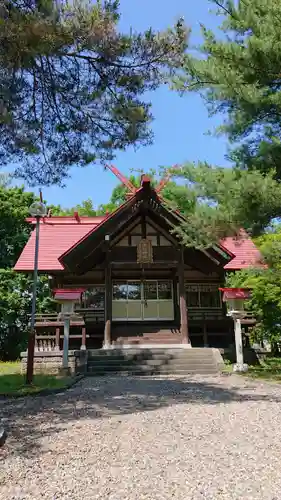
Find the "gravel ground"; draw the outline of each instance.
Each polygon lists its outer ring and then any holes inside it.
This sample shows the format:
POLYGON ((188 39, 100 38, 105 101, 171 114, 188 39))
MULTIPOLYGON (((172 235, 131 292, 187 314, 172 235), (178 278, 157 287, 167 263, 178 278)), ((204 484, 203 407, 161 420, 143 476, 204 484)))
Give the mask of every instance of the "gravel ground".
POLYGON ((51 396, 0 401, 0 416, 9 428, 9 437, 2 451, 0 469, 0 498, 12 500, 56 499, 79 500, 134 500, 199 499, 218 500, 222 499, 281 500, 281 385, 257 382, 233 375, 228 377, 190 377, 184 378, 168 377, 144 378, 132 377, 92 378, 84 379, 67 392, 51 396))

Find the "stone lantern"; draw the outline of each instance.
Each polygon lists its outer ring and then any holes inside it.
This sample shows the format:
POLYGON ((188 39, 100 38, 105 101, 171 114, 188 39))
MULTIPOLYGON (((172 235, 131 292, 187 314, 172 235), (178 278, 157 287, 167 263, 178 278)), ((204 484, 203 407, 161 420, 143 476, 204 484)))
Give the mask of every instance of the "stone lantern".
POLYGON ((80 304, 82 294, 85 290, 85 288, 70 288, 68 289, 57 289, 53 290, 54 297, 55 301, 61 304, 61 308, 60 317, 64 322, 64 327, 63 350, 63 359, 62 366, 63 370, 68 370, 68 357, 69 343, 70 323, 71 317, 75 315, 75 305, 80 304))
POLYGON ((72 288, 66 289, 53 289, 54 297, 55 301, 61 304, 61 310, 60 315, 61 317, 74 315, 75 311, 75 305, 80 304, 81 300, 82 293, 87 289, 83 288, 72 288))
POLYGON ((250 290, 246 288, 220 288, 219 290, 223 292, 223 301, 227 303, 227 315, 233 318, 234 324, 235 337, 236 357, 236 363, 232 369, 236 372, 246 372, 248 369, 248 365, 244 363, 243 352, 242 332, 241 327, 241 319, 245 318, 246 312, 244 306, 245 301, 250 298, 250 290))

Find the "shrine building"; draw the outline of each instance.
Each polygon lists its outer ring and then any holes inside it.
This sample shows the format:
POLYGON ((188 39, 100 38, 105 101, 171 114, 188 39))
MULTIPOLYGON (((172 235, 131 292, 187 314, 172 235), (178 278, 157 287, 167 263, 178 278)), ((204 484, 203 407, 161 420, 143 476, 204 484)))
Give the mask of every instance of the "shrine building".
MULTIPOLYGON (((69 345, 69 349, 97 349, 102 347, 159 346, 177 346, 181 345, 225 347, 233 343, 233 322, 227 315, 219 288, 224 285, 226 273, 253 266, 261 265, 261 255, 250 238, 243 230, 239 239, 227 238, 219 243, 203 250, 184 247, 173 231, 174 227, 182 223, 184 216, 170 208, 161 198, 160 189, 152 187, 149 177, 144 175, 139 189, 132 189, 124 203, 111 214, 99 217, 81 217, 78 212, 70 216, 48 216, 40 220, 40 230, 38 272, 49 275, 55 299, 59 301, 71 296, 71 312, 69 345)), ((58 305, 58 313, 51 315, 36 315, 36 350, 62 349, 63 329, 60 312, 66 312, 67 304, 58 305)), ((15 266, 17 272, 32 273, 34 265, 35 235, 33 231, 15 266)), ((29 223, 35 226, 36 219, 28 218, 29 223)))

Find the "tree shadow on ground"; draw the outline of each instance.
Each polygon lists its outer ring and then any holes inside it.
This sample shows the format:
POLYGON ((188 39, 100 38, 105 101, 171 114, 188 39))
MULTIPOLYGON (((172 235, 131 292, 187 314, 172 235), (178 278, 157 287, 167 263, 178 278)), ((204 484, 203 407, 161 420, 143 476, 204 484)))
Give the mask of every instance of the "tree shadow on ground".
POLYGON ((164 407, 181 404, 209 405, 266 401, 281 403, 281 386, 279 395, 269 390, 270 386, 262 390, 256 387, 254 383, 239 383, 237 387, 233 384, 221 384, 221 379, 204 380, 188 379, 129 377, 112 376, 110 377, 86 378, 70 389, 64 392, 48 396, 27 397, 13 400, 0 401, 0 421, 8 431, 8 441, 2 452, 6 455, 12 453, 27 455, 40 453, 44 451, 41 447, 41 439, 46 436, 51 436, 64 430, 67 425, 88 419, 92 420, 143 412, 155 411, 164 407))

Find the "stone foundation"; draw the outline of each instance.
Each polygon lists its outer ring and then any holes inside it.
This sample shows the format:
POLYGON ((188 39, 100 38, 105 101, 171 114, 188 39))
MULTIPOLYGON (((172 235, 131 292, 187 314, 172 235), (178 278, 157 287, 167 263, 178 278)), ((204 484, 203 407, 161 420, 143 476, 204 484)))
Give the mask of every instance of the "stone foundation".
MULTIPOLYGON (((34 374, 51 374, 56 375, 62 373, 63 351, 36 351, 34 355, 34 374)), ((69 351, 69 356, 68 361, 69 371, 71 375, 80 374, 84 374, 87 370, 87 364, 88 356, 86 350, 79 351, 69 351)), ((23 374, 26 373, 27 363, 27 352, 21 352, 21 370, 23 374)))

